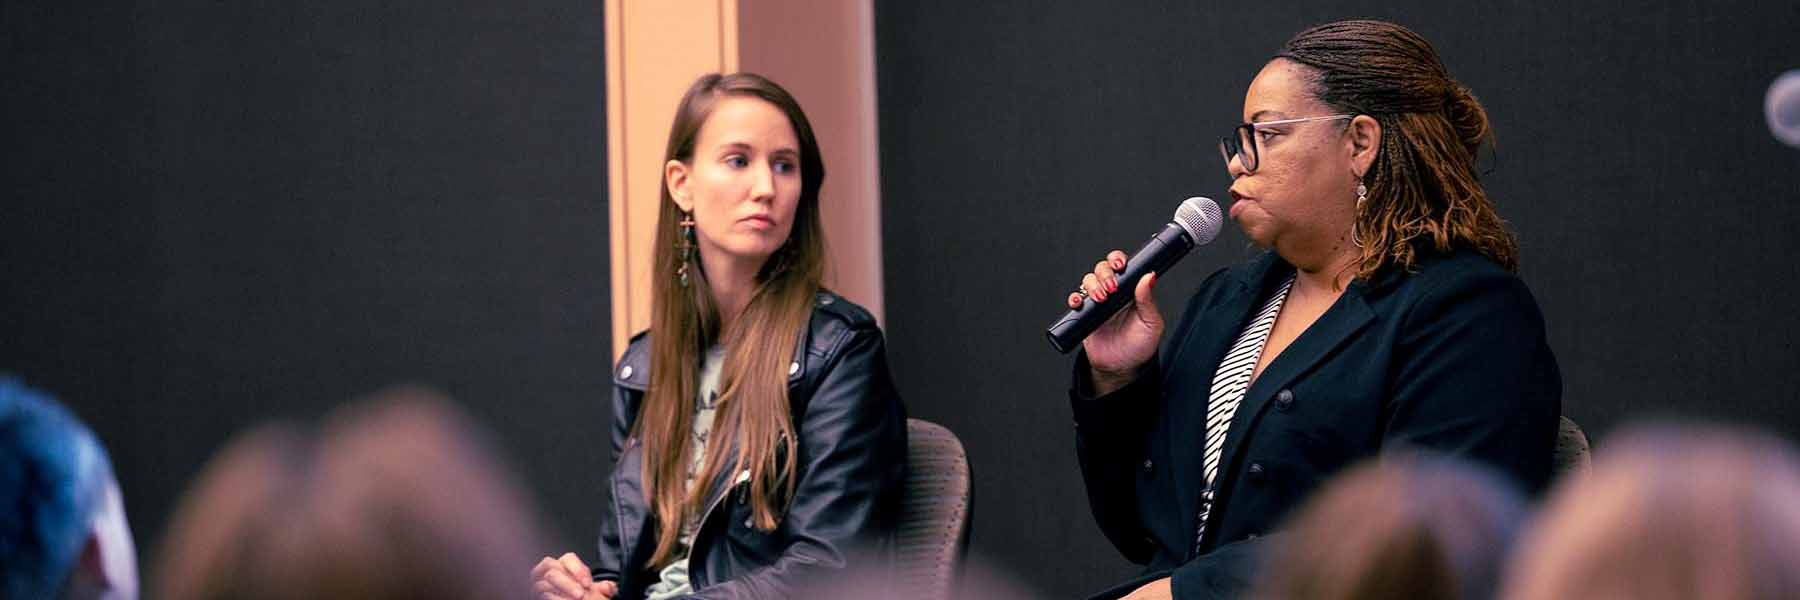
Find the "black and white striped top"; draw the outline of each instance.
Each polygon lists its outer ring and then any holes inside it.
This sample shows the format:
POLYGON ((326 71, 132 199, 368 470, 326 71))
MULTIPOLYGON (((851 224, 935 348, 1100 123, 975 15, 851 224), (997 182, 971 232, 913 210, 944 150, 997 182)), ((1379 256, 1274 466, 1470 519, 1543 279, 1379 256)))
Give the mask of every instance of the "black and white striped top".
POLYGON ((1290 277, 1269 299, 1243 331, 1217 368, 1209 396, 1205 434, 1204 472, 1206 487, 1202 495, 1194 545, 1198 547, 1203 537, 1217 484, 1217 475, 1224 441, 1234 414, 1244 398, 1255 370, 1278 315, 1294 283, 1294 278, 1290 277))

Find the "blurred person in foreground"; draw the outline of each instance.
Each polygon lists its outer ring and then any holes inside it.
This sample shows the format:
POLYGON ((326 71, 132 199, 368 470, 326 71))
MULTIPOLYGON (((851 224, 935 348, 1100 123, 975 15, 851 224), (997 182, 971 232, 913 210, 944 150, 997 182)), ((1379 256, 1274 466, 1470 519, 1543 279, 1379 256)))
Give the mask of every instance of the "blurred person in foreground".
POLYGON ((33 600, 47 598, 132 600, 139 594, 135 549, 124 511, 122 496, 108 457, 95 435, 70 412, 47 395, 27 387, 14 378, 0 374, 0 599, 33 600))
POLYGON ((159 549, 156 596, 170 600, 346 598, 355 599, 457 599, 526 598, 518 573, 529 566, 541 541, 536 513, 472 425, 440 397, 424 390, 401 388, 336 411, 317 432, 289 424, 268 424, 238 436, 208 464, 181 502, 159 549))
POLYGON ((1469 464, 1446 458, 1396 453, 1356 467, 1328 484, 1285 527, 1287 533, 1269 548, 1253 598, 1264 600, 1299 598, 1318 600, 1376 600, 1394 598, 1421 600, 1486 600, 1495 597, 1501 571, 1515 537, 1527 516, 1525 500, 1510 483, 1469 464))
POLYGON ((1792 445, 1766 434, 1716 426, 1680 426, 1665 424, 1634 427, 1608 437, 1597 453, 1590 476, 1561 483, 1519 545, 1508 571, 1503 597, 1512 600, 1546 600, 1570 598, 1765 600, 1800 598, 1800 459, 1792 445))

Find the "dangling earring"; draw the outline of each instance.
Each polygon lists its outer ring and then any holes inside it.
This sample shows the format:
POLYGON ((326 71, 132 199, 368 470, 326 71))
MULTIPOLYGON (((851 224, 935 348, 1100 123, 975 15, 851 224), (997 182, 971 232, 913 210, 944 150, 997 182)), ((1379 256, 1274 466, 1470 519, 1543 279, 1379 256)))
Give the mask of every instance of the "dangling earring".
POLYGON ((675 249, 680 252, 680 262, 677 272, 679 283, 683 288, 689 286, 689 266, 693 258, 695 244, 694 229, 695 223, 690 212, 682 211, 682 219, 679 223, 678 238, 675 249))
POLYGON ((1360 238, 1360 234, 1357 223, 1360 219, 1364 205, 1367 200, 1367 189, 1365 184, 1359 182, 1355 190, 1357 197, 1352 225, 1352 242, 1359 249, 1365 247, 1360 238))

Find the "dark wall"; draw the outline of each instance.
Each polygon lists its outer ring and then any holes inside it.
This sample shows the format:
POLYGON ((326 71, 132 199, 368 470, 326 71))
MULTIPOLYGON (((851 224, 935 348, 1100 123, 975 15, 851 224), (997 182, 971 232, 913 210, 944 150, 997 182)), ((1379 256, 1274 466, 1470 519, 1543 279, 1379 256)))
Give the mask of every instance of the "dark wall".
POLYGON ((95 8, 86 3, 7 2, 0 17, 6 49, 4 207, 0 209, 4 291, 0 296, 0 366, 69 402, 111 449, 140 545, 148 550, 159 537, 177 494, 233 431, 275 416, 308 417, 394 382, 420 382, 445 391, 488 427, 550 516, 555 535, 589 553, 605 470, 609 347, 603 5, 595 1, 326 2, 163 2, 95 8))
MULTIPOLYGON (((1551 341, 1565 374, 1565 412, 1598 438, 1631 416, 1674 413, 1758 424, 1790 436, 1800 435, 1800 318, 1791 308, 1800 272, 1800 150, 1778 145, 1764 126, 1762 95, 1776 74, 1800 66, 1800 5, 1792 2, 1568 3, 1447 3, 1411 1, 1340 3, 1195 3, 883 2, 877 8, 877 45, 890 355, 913 415, 943 423, 963 437, 976 473, 974 548, 1055 598, 1079 595, 1132 572, 1093 525, 1074 460, 1067 389, 1070 360, 1049 348, 1042 333, 1080 277, 1110 248, 1135 249, 1190 194, 1225 199, 1229 180, 1215 149, 1216 140, 1239 122, 1246 85, 1284 40, 1310 24, 1358 16, 1384 17, 1414 28, 1435 43, 1452 72, 1485 102, 1498 136, 1498 165, 1485 182, 1522 241, 1522 274, 1546 313, 1551 341)), ((1172 314, 1205 274, 1253 254, 1243 234, 1230 225, 1218 241, 1190 256, 1169 275, 1157 296, 1172 314)))

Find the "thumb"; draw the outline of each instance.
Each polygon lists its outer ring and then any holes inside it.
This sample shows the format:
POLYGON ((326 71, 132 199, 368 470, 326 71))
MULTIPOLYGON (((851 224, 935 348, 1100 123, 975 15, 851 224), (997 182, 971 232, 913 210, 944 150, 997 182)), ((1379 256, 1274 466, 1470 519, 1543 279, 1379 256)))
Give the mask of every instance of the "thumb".
POLYGON ((1134 291, 1137 316, 1144 324, 1153 327, 1161 324, 1161 316, 1155 301, 1153 290, 1155 284, 1160 277, 1158 273, 1152 271, 1139 279, 1134 291))

